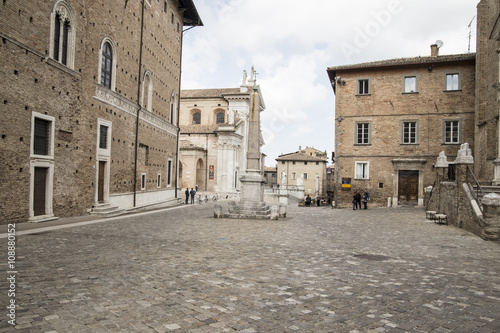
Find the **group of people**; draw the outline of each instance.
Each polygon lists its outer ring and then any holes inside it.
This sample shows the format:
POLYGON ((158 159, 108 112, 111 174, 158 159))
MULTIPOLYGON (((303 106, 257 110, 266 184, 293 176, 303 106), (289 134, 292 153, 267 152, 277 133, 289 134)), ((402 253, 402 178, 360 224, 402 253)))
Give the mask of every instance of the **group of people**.
MULTIPOLYGON (((326 201, 328 205, 332 202, 331 201, 330 197, 325 198, 318 195, 317 197, 316 195, 315 201, 317 206, 320 206, 322 201, 324 202, 326 201)), ((313 200, 310 196, 309 194, 308 194, 305 199, 305 204, 306 206, 310 206, 312 202, 314 204, 313 200)))
POLYGON ((363 200, 364 208, 365 209, 367 209, 367 203, 370 199, 369 193, 367 189, 365 189, 362 197, 360 193, 360 192, 356 190, 354 194, 352 204, 353 202, 353 210, 355 210, 359 208, 361 211, 361 200, 363 200))
POLYGON ((193 204, 195 203, 194 200, 197 189, 197 185, 196 188, 196 192, 192 187, 190 191, 189 188, 186 188, 185 194, 186 198, 185 200, 185 204, 188 204, 189 202, 189 198, 191 198, 191 199, 190 203, 193 204))

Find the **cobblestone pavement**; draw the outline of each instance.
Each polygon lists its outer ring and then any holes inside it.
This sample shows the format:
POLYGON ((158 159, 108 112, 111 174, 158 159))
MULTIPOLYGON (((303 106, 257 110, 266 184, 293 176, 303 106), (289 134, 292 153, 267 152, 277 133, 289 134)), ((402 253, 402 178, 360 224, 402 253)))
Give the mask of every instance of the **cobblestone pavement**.
MULTIPOLYGON (((453 226, 439 225, 426 221, 424 210, 419 208, 377 208, 359 211, 321 207, 289 207, 288 218, 275 221, 213 219, 213 203, 183 207, 137 216, 129 216, 101 223, 18 236, 16 247, 17 290, 17 326, 10 326, 4 313, 0 322, 0 332, 234 332, 500 332, 500 244, 486 241, 453 226)), ((3 273, 0 300, 4 312, 9 301, 7 287, 7 238, 0 240, 3 261, 0 265, 3 273)))

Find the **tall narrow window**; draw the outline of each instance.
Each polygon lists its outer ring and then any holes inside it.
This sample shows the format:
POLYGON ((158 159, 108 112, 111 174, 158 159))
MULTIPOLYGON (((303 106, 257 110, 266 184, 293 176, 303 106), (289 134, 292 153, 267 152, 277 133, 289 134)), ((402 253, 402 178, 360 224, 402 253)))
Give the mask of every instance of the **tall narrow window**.
POLYGON ((369 80, 367 79, 362 79, 358 80, 358 85, 357 90, 358 88, 357 94, 362 95, 367 95, 370 93, 369 90, 369 80))
POLYGON ((108 127, 103 125, 100 125, 99 138, 99 148, 102 149, 107 149, 108 131, 108 127))
POLYGON ((67 2, 67 0, 56 0, 51 15, 51 23, 50 54, 51 58, 58 62, 73 69, 74 59, 75 22, 75 19, 73 11, 67 2))
POLYGON ((172 160, 169 159, 168 161, 167 168, 167 186, 171 186, 172 184, 172 160))
POLYGON ((111 45, 110 46, 109 42, 105 42, 102 49, 101 70, 101 85, 102 85, 107 88, 111 89, 112 73, 113 57, 111 45))
POLYGON ((453 74, 447 74, 446 77, 446 90, 459 90, 459 74, 455 73, 453 74))
POLYGON ((200 112, 197 112, 193 113, 193 119, 192 124, 200 124, 201 122, 201 116, 200 112))
POLYGON ((49 155, 50 153, 49 147, 50 141, 50 128, 51 122, 40 118, 35 118, 34 125, 33 151, 35 155, 49 155))
POLYGON ((405 144, 416 144, 417 142, 417 122, 412 121, 414 122, 403 122, 402 125, 402 143, 405 144))
POLYGON ((356 144, 370 144, 370 123, 357 123, 356 126, 356 144))
POLYGON ((460 143, 460 121, 458 120, 448 120, 444 122, 444 143, 449 144, 456 144, 460 143))
POLYGON ((161 174, 158 174, 157 177, 157 188, 161 188, 161 174))
POLYGON ((147 174, 143 173, 141 175, 141 190, 145 190, 146 188, 146 175, 147 174))
POLYGON ((225 121, 225 116, 224 112, 218 112, 216 115, 216 123, 219 124, 223 124, 225 121))
POLYGON ((355 167, 355 178, 358 179, 369 179, 369 166, 368 162, 356 162, 355 167))

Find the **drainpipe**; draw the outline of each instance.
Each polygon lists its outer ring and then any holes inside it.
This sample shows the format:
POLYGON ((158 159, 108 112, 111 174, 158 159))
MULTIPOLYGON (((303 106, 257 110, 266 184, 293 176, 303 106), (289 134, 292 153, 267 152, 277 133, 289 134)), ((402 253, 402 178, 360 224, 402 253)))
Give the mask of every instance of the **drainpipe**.
POLYGON ((141 0, 141 29, 140 42, 139 65, 138 77, 137 100, 137 108, 138 106, 136 117, 135 142, 134 167, 133 195, 133 207, 136 207, 136 199, 137 193, 136 189, 137 181, 137 174, 138 152, 138 144, 139 120, 141 107, 140 102, 141 80, 142 55, 143 43, 144 18, 144 0, 141 0))

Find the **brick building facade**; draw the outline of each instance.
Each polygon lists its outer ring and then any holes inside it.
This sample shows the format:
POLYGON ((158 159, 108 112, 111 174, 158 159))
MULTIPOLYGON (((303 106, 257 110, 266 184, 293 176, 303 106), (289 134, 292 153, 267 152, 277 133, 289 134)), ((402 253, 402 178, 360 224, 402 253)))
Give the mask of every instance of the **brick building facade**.
POLYGON ((182 27, 202 24, 192 0, 132 1, 41 0, 22 4, 12 1, 4 1, 0 13, 0 49, 2 102, 0 106, 0 125, 2 160, 0 164, 0 223, 43 220, 59 217, 80 215, 105 207, 117 210, 156 204, 163 205, 176 200, 178 112, 182 39, 182 27))
POLYGON ((371 203, 386 205, 389 198, 393 205, 404 204, 414 204, 423 205, 425 187, 432 185, 435 179, 433 164, 441 150, 453 161, 462 143, 474 144, 475 72, 475 54, 438 56, 438 45, 432 45, 431 56, 388 60, 368 63, 330 67, 327 71, 335 93, 336 113, 336 167, 338 171, 339 191, 338 204, 345 206, 350 205, 354 190, 368 189, 371 196, 371 203))
POLYGON ((299 150, 295 152, 281 155, 276 159, 277 163, 277 182, 280 188, 284 189, 303 186, 304 194, 316 197, 317 195, 324 196, 327 194, 326 187, 326 174, 327 154, 312 147, 307 147, 303 149, 299 146, 299 150))
POLYGON ((500 186, 500 160, 499 139, 500 88, 500 2, 496 0, 481 0, 477 7, 477 46, 476 75, 476 125, 475 156, 475 162, 474 171, 478 179, 483 182, 493 182, 500 186))

